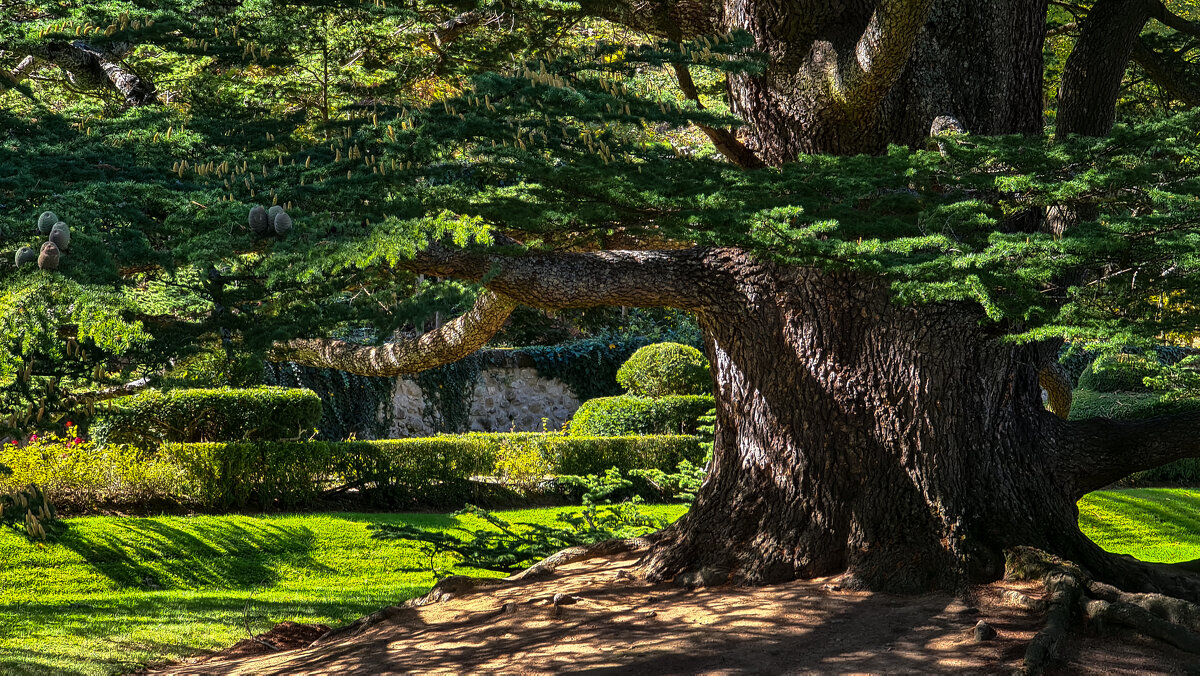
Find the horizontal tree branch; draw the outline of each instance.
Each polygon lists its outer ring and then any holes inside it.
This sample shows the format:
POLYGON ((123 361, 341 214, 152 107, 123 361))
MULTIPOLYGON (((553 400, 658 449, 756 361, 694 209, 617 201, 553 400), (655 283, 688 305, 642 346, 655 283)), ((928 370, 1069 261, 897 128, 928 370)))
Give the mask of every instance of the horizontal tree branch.
POLYGON ((1134 472, 1151 469, 1182 458, 1200 457, 1200 436, 1195 431, 1200 428, 1200 411, 1131 421, 1123 421, 1098 418, 1063 423, 1056 471, 1073 486, 1077 498, 1111 484, 1134 472))
POLYGON ((1200 79, 1195 72, 1195 66, 1176 54, 1159 52, 1151 48, 1142 38, 1134 43, 1131 54, 1131 59, 1140 66, 1154 83, 1174 98, 1189 105, 1200 105, 1200 79))
POLYGON ((708 251, 696 248, 667 250, 542 253, 523 255, 504 255, 480 251, 470 251, 434 245, 402 266, 414 272, 473 281, 526 305, 555 309, 613 306, 698 308, 707 302, 702 288, 707 272, 705 261, 708 251))
POLYGON ((471 310, 433 331, 412 339, 375 346, 362 345, 334 339, 297 339, 275 344, 267 355, 268 360, 294 362, 306 366, 337 369, 361 375, 390 377, 419 372, 461 359, 481 348, 503 325, 517 303, 508 297, 486 290, 479 297, 471 310))

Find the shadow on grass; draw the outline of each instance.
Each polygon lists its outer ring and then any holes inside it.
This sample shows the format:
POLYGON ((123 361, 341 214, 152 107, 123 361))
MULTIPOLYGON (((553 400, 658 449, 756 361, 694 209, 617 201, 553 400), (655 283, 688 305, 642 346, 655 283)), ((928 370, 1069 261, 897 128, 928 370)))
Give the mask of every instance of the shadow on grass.
POLYGON ((103 527, 69 528, 58 539, 56 543, 75 552, 97 571, 122 587, 142 589, 217 587, 243 588, 276 581, 278 576, 271 563, 284 559, 291 566, 317 570, 329 570, 311 558, 316 545, 314 535, 308 527, 288 526, 251 519, 239 520, 225 519, 190 522, 183 528, 159 519, 115 519, 105 523, 103 527))
POLYGON ((312 618, 331 625, 352 621, 383 606, 400 602, 427 592, 428 586, 389 587, 385 592, 319 600, 276 600, 251 596, 251 592, 195 594, 183 598, 168 592, 111 597, 79 603, 66 601, 0 604, 0 639, 31 637, 51 629, 56 641, 22 641, 20 647, 0 646, 0 675, 93 673, 97 665, 109 673, 123 673, 149 663, 160 663, 164 657, 177 658, 209 652, 188 642, 197 624, 225 625, 237 641, 246 637, 242 625, 248 604, 252 630, 258 634, 286 618, 312 618), (46 646, 69 645, 59 652, 46 646), (78 670, 84 663, 92 668, 87 671, 78 670))

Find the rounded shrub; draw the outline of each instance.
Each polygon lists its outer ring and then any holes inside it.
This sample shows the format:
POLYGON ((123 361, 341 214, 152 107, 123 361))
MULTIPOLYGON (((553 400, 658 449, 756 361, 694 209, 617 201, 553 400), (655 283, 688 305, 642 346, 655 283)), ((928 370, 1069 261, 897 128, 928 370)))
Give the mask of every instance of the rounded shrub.
POLYGON ((611 436, 661 434, 695 434, 697 427, 697 420, 716 405, 712 395, 676 395, 653 398, 624 395, 596 398, 584 402, 572 417, 569 427, 569 436, 611 436))
POLYGON ((1157 375, 1162 369, 1156 359, 1138 355, 1119 353, 1097 357, 1083 372, 1079 378, 1078 387, 1097 392, 1116 392, 1120 391, 1137 392, 1150 391, 1143 382, 1145 378, 1157 375))
POLYGON ((98 415, 90 430, 93 438, 107 444, 124 443, 143 448, 153 448, 164 442, 189 442, 298 440, 311 434, 322 417, 322 405, 319 396, 311 390, 273 387, 251 388, 179 389, 164 392, 152 390, 114 401, 111 409, 98 415))
POLYGON ((630 395, 654 397, 673 395, 697 395, 711 393, 712 384, 708 369, 709 362, 700 351, 693 347, 677 343, 665 342, 645 346, 635 351, 617 372, 617 381, 630 395))

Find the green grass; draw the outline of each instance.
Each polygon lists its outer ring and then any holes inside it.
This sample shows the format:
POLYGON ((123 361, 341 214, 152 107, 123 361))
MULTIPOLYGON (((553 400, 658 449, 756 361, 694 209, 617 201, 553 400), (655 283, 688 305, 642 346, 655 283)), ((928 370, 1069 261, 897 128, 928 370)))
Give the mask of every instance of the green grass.
MULTIPOLYGON (((456 525, 454 516, 434 514, 323 514, 315 515, 163 517, 149 518, 86 517, 67 520, 70 529, 52 545, 32 545, 11 530, 0 530, 0 674, 113 674, 230 645, 247 636, 243 624, 247 615, 256 634, 283 620, 337 625, 425 592, 434 582, 426 557, 410 542, 371 540, 365 526, 373 521, 444 529, 456 525)), ((507 520, 550 523, 562 508, 500 512, 507 520)), ((684 507, 648 507, 657 516, 674 519, 684 512, 684 507)), ((454 569, 459 574, 498 575, 489 571, 454 569)), ((480 525, 480 521, 466 516, 466 523, 480 525)))
POLYGON ((1145 561, 1172 563, 1200 559, 1200 490, 1180 488, 1142 488, 1098 491, 1086 496, 1078 502, 1080 527, 1087 536, 1107 551, 1130 555, 1145 561))
MULTIPOLYGON (((0 674, 113 674, 230 645, 246 636, 243 622, 247 614, 256 633, 284 620, 336 625, 423 593, 434 582, 425 557, 407 541, 372 541, 365 527, 369 522, 405 523, 433 528, 456 526, 453 516, 434 514, 321 514, 317 515, 163 517, 151 518, 87 517, 69 520, 70 529, 53 545, 32 545, 12 531, 0 531, 0 674)), ((1200 490, 1154 488, 1098 491, 1079 501, 1081 529, 1105 549, 1150 561, 1170 562, 1200 559, 1200 490)), ((549 523, 562 508, 503 512, 505 519, 549 523)), ((684 507, 649 507, 658 516, 677 519, 684 507)), ((497 575, 487 571, 456 569, 463 574, 497 575)))

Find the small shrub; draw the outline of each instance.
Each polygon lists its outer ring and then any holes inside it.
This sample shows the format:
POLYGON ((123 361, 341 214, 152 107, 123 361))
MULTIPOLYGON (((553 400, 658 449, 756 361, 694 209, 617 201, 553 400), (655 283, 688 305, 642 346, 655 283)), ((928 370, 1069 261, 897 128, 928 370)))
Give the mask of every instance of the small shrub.
POLYGON ((1078 388, 1099 392, 1143 392, 1151 390, 1144 381, 1159 374, 1161 367, 1155 359, 1137 355, 1118 353, 1099 356, 1080 374, 1078 388))
POLYGON ((547 443, 544 437, 524 437, 502 438, 499 443, 499 448, 493 473, 506 485, 527 493, 535 491, 545 480, 553 472, 546 448, 547 443))
POLYGON ((13 443, 0 447, 0 462, 10 469, 8 476, 0 476, 0 492, 32 484, 40 486, 48 498, 65 509, 86 510, 101 504, 124 506, 141 506, 160 501, 180 502, 188 493, 184 472, 177 466, 133 447, 117 445, 101 447, 86 440, 71 436, 69 427, 67 438, 54 434, 35 435, 25 446, 13 443))
POLYGON ((182 389, 165 392, 149 391, 114 401, 112 409, 100 414, 90 430, 94 439, 105 444, 129 444, 145 449, 154 448, 165 441, 186 443, 224 441, 299 439, 311 435, 321 416, 321 399, 311 390, 270 387, 253 388, 182 389))
POLYGON ((666 342, 649 345, 636 350, 617 372, 617 381, 629 394, 637 396, 658 397, 673 395, 699 395, 712 393, 712 386, 708 361, 700 351, 693 347, 677 343, 666 342))
POLYGON ((710 395, 682 395, 651 398, 623 395, 614 397, 605 397, 588 400, 582 404, 571 419, 569 430, 570 436, 614 436, 644 434, 692 434, 697 431, 698 419, 714 406, 714 398, 710 395))

